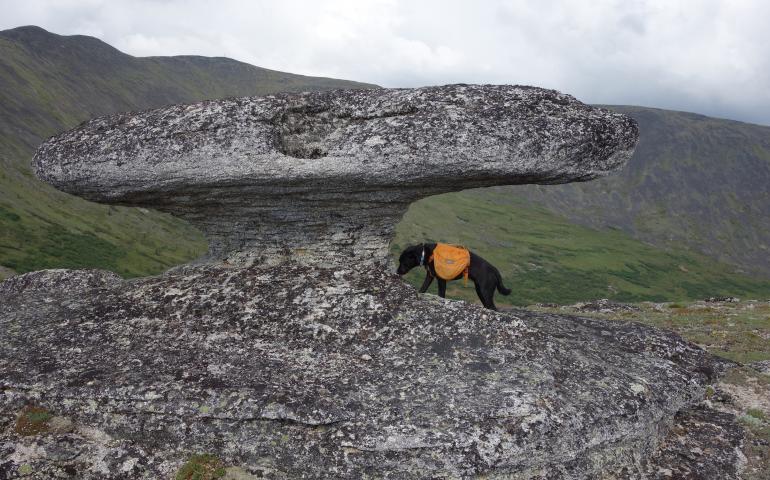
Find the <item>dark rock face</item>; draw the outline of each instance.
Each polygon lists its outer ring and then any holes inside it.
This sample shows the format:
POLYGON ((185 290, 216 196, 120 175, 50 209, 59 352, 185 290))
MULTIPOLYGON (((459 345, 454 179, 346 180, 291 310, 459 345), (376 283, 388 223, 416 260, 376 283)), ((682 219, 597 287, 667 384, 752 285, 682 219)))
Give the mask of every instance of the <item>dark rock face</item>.
POLYGON ((0 289, 0 316, 4 338, 0 345, 1 405, 7 424, 26 403, 38 404, 87 428, 42 440, 2 435, 2 447, 8 472, 28 464, 41 471, 74 468, 82 478, 105 478, 105 472, 131 468, 131 478, 166 478, 193 452, 214 452, 227 463, 271 477, 410 478, 510 475, 514 478, 595 478, 624 470, 640 477, 677 412, 702 399, 705 386, 724 365, 713 357, 675 335, 637 325, 516 311, 502 315, 460 302, 420 296, 392 275, 328 268, 254 266, 241 268, 210 265, 182 268, 159 277, 120 283, 91 272, 50 273, 42 272, 11 278, 0 289), (63 459, 37 458, 29 445, 42 443, 64 446, 73 454, 63 459), (101 438, 109 447, 96 449, 93 438, 101 438), (72 287, 61 291, 55 285, 64 281, 72 287))
POLYGON ((699 406, 681 411, 675 416, 674 423, 669 433, 644 469, 644 476, 651 479, 712 479, 729 480, 741 478, 741 469, 747 461, 740 450, 744 440, 744 431, 732 414, 717 411, 704 405, 699 406))
POLYGON ((232 99, 169 107, 137 114, 123 114, 95 119, 47 141, 37 152, 33 165, 38 176, 60 189, 99 202, 147 206, 184 217, 202 229, 210 241, 210 254, 216 258, 254 256, 270 259, 294 255, 331 262, 361 261, 385 264, 391 231, 412 201, 431 195, 481 186, 530 183, 558 183, 589 180, 622 166, 631 155, 639 132, 630 117, 584 105, 566 94, 532 87, 453 85, 413 89, 343 90, 232 99))

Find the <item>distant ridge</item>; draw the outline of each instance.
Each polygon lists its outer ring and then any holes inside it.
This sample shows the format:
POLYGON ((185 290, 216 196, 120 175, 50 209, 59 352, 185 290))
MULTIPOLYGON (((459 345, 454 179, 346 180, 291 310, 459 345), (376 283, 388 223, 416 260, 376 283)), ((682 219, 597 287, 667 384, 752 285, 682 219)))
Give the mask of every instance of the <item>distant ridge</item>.
POLYGON ((119 111, 147 109, 169 104, 232 96, 262 95, 282 91, 320 90, 338 88, 377 88, 371 84, 326 78, 311 77, 269 70, 222 57, 212 58, 193 56, 165 57, 132 57, 98 39, 82 35, 64 36, 53 34, 39 27, 26 26, 0 32, 0 68, 4 73, 0 79, 0 133, 25 131, 25 144, 37 144, 41 136, 48 136, 73 124, 67 120, 81 121, 91 117, 119 111), (30 115, 46 126, 45 131, 39 130, 40 124, 29 125, 30 115))
POLYGON ((292 74, 257 67, 223 57, 211 58, 196 56, 160 57, 132 57, 95 38, 81 35, 61 36, 35 26, 24 26, 0 32, 0 266, 0 278, 6 275, 9 268, 19 272, 52 267, 92 267, 110 268, 124 275, 147 275, 200 254, 206 249, 201 236, 181 221, 153 212, 95 205, 61 193, 38 181, 30 174, 29 163, 36 147, 42 140, 92 117, 122 111, 139 110, 171 104, 234 96, 262 95, 282 91, 300 91, 342 88, 378 88, 365 83, 292 74))
POLYGON ((641 240, 665 248, 688 248, 770 279, 770 127, 711 117, 693 113, 632 106, 605 106, 635 118, 640 126, 640 140, 633 158, 626 168, 616 174, 589 183, 552 186, 530 186, 512 189, 516 194, 527 198, 533 204, 546 206, 578 223, 596 228, 618 228, 641 240))

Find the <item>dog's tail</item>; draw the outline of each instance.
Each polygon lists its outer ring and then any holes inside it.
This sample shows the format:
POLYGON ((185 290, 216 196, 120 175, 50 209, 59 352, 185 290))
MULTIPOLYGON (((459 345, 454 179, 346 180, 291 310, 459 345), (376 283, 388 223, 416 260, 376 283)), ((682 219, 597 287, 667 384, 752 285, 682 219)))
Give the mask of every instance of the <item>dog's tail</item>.
POLYGON ((497 290, 503 295, 509 295, 512 291, 504 286, 503 283, 502 278, 499 272, 500 271, 495 270, 497 277, 497 290))

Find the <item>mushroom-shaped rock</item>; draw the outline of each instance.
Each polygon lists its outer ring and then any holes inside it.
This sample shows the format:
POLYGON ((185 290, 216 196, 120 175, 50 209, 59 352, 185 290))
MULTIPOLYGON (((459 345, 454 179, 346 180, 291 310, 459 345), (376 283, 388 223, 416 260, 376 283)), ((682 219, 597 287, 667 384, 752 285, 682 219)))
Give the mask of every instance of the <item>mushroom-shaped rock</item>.
POLYGON ((616 168, 630 156, 638 131, 628 117, 589 107, 556 92, 526 87, 457 86, 406 90, 346 91, 225 100, 96 119, 45 143, 35 158, 37 174, 60 188, 97 201, 156 207, 192 220, 207 233, 214 257, 261 256, 270 261, 299 248, 321 263, 263 261, 231 265, 215 262, 180 267, 158 276, 124 282, 104 271, 45 271, 11 278, 0 287, 0 425, 9 426, 29 404, 72 420, 69 434, 22 438, 11 428, 0 429, 0 472, 49 478, 76 470, 79 478, 171 478, 195 452, 211 452, 224 463, 267 478, 558 478, 656 478, 667 469, 710 478, 736 479, 739 462, 740 427, 732 419, 695 407, 726 363, 676 335, 640 325, 522 311, 494 312, 460 302, 420 296, 393 273, 364 263, 384 260, 389 233, 410 201, 433 194, 486 185, 587 180, 616 168), (689 455, 694 448, 719 454, 689 455))
POLYGON ((629 159, 639 135, 634 120, 620 114, 585 105, 570 96, 551 90, 522 86, 452 85, 414 89, 344 90, 218 100, 97 118, 43 143, 33 160, 37 176, 62 190, 99 202, 152 207, 183 217, 202 229, 208 238, 212 258, 240 257, 243 253, 270 258, 300 252, 307 258, 332 262, 357 256, 357 261, 384 262, 392 230, 411 202, 426 196, 469 188, 507 184, 560 183, 593 179, 623 165, 629 159))

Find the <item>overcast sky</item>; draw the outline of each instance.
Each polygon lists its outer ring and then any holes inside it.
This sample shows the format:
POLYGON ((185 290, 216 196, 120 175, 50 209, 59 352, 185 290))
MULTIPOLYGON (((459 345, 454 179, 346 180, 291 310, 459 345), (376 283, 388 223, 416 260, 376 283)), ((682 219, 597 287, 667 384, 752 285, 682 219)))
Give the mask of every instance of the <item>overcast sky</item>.
POLYGON ((144 0, 123 2, 115 0, 0 0, 0 29, 33 24, 60 34, 85 34, 95 36, 135 56, 191 54, 230 57, 259 66, 296 73, 352 79, 396 88, 459 82, 527 84, 559 89, 590 103, 633 104, 690 111, 770 125, 770 0, 583 0, 464 0, 336 0, 324 1, 144 0))

